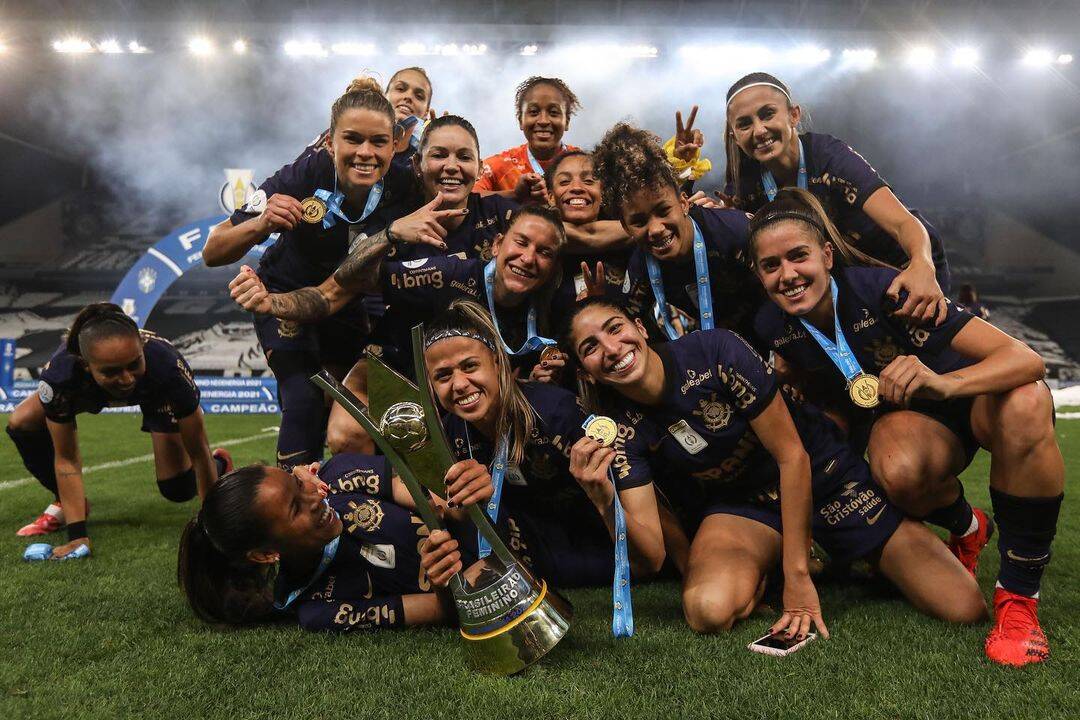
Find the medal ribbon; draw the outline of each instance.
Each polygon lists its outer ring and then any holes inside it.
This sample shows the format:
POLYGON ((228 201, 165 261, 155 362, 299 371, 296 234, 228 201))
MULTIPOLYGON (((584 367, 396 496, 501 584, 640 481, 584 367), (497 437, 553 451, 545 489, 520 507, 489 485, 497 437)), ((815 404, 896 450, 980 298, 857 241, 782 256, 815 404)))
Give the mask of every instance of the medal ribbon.
MULTIPOLYGON (((705 244, 698 224, 691 218, 694 231, 693 251, 700 317, 699 324, 701 330, 710 330, 715 327, 710 279, 705 244)), ((659 261, 650 254, 646 254, 646 264, 655 300, 664 321, 664 329, 670 340, 674 340, 679 337, 668 311, 659 261)))
MULTIPOLYGON (((533 171, 542 176, 546 173, 539 162, 531 152, 531 150, 526 142, 526 152, 528 161, 533 171)), ((556 155, 564 151, 565 146, 561 144, 556 155)))
POLYGON ((344 200, 344 194, 337 189, 337 177, 335 175, 334 189, 333 193, 324 189, 317 189, 313 195, 326 205, 327 212, 322 221, 324 229, 328 229, 334 226, 339 218, 350 224, 360 223, 369 216, 376 208, 383 193, 383 181, 379 180, 375 185, 370 188, 364 209, 360 217, 354 220, 345 215, 341 207, 344 200))
MULTIPOLYGON (((634 630, 633 612, 630 585, 630 569, 628 555, 626 523, 625 516, 616 485, 614 495, 613 506, 615 526, 615 551, 614 562, 612 631, 615 638, 632 637, 634 630)), ((615 481, 611 467, 607 472, 614 487, 615 481)))
POLYGON ((287 608, 317 580, 325 571, 334 559, 340 542, 340 534, 324 546, 321 560, 316 570, 307 582, 301 587, 290 592, 283 604, 275 602, 274 607, 278 610, 283 610, 287 608))
MULTIPOLYGON (((505 438, 501 438, 498 442, 495 456, 489 470, 492 478, 493 494, 488 503, 486 509, 487 513, 493 524, 497 523, 498 512, 501 500, 501 494, 508 465, 508 455, 509 443, 505 438)), ((478 531, 477 536, 478 558, 482 559, 486 557, 492 552, 492 548, 481 532, 478 531)), ((470 458, 472 457, 472 448, 469 436, 467 423, 465 428, 466 436, 466 442, 469 448, 470 458)))
POLYGON ((838 312, 838 288, 835 279, 830 276, 831 293, 833 305, 835 342, 831 340, 804 318, 799 318, 801 323, 837 367, 842 372, 849 383, 862 374, 863 370, 845 338, 841 325, 838 312))
POLYGON ((422 119, 416 116, 410 116, 396 123, 396 127, 401 128, 403 132, 411 132, 409 143, 413 150, 419 150, 420 141, 425 125, 422 119))
MULTIPOLYGON (((799 164, 797 178, 797 186, 802 189, 808 189, 808 179, 805 161, 805 155, 801 139, 799 137, 799 164)), ((770 171, 763 168, 761 178, 763 187, 769 201, 774 200, 778 191, 777 185, 775 179, 770 171)))
POLYGON ((546 346, 552 346, 557 344, 554 340, 537 335, 537 312, 534 304, 530 302, 526 320, 526 326, 527 338, 524 344, 516 351, 511 349, 503 338, 499 324, 494 304, 495 293, 494 288, 495 259, 491 259, 484 267, 484 279, 487 297, 487 302, 493 323, 499 335, 499 339, 507 353, 513 356, 528 354, 546 346))

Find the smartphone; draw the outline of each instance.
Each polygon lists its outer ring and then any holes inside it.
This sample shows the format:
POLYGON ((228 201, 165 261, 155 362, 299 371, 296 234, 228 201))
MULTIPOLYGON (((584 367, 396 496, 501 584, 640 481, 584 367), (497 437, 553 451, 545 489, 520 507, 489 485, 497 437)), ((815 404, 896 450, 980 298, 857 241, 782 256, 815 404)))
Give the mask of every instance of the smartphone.
POLYGON ((789 640, 781 635, 774 635, 770 634, 756 640, 748 645, 748 649, 755 652, 781 657, 791 654, 806 645, 817 637, 817 633, 811 632, 801 641, 794 637, 789 640))

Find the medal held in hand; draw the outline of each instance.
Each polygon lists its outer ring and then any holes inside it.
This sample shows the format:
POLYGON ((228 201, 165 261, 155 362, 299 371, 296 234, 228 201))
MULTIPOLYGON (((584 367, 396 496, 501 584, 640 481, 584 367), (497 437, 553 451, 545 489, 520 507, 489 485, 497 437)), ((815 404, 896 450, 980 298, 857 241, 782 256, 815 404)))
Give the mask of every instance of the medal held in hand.
MULTIPOLYGON (((470 520, 491 547, 491 554, 451 578, 449 587, 455 602, 460 629, 470 665, 480 672, 499 675, 516 674, 541 658, 559 642, 568 631, 573 612, 571 604, 528 569, 502 541, 479 505, 466 506, 470 520)), ((365 408, 354 395, 324 370, 312 377, 312 381, 331 395, 368 432, 396 470, 416 503, 417 511, 430 531, 442 528, 427 492, 446 498, 445 474, 455 461, 445 437, 429 387, 423 355, 424 337, 422 324, 412 328, 416 377, 425 379, 423 390, 368 353, 369 406, 365 408)))
POLYGON ((864 408, 872 408, 877 406, 880 402, 878 394, 879 381, 877 377, 871 374, 863 373, 854 378, 849 384, 848 389, 850 398, 856 406, 864 408))
POLYGON ((617 436, 617 425, 614 420, 606 416, 594 415, 590 415, 583 424, 583 428, 586 436, 595 441, 603 447, 608 447, 613 444, 617 436))
POLYGON ((302 220, 309 224, 315 224, 321 222, 325 216, 328 208, 324 202, 315 197, 309 197, 301 201, 302 220))

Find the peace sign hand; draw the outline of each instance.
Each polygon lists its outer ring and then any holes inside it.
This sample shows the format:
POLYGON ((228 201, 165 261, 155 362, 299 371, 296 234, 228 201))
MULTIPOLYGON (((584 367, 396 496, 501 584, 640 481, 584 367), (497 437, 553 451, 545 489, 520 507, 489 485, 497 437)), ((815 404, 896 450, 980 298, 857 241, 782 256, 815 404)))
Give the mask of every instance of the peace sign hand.
POLYGON ((607 281, 602 261, 597 261, 595 272, 591 271, 587 262, 581 262, 582 277, 584 282, 584 290, 577 296, 577 300, 581 300, 588 297, 599 297, 605 294, 607 286, 607 281))
POLYGON ((404 242, 428 244, 443 250, 448 249, 444 241, 448 231, 442 221, 450 218, 463 216, 468 213, 468 208, 439 209, 444 199, 440 191, 431 201, 411 214, 392 222, 388 229, 393 238, 404 242))
POLYGON ((704 138, 701 131, 693 128, 699 107, 694 104, 684 126, 682 119, 681 111, 676 111, 676 127, 674 155, 685 162, 692 162, 704 144, 704 138))

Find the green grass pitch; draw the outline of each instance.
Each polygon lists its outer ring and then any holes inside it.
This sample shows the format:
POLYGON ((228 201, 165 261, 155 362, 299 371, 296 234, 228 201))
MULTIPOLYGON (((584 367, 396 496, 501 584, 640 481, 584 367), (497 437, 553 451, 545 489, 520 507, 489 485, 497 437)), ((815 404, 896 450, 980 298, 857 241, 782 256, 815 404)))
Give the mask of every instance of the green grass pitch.
MULTIPOLYGON (((869 582, 818 586, 832 637, 783 660, 750 653, 744 647, 776 617, 771 611, 756 614, 726 636, 696 637, 682 622, 677 585, 660 583, 634 588, 636 637, 616 641, 610 637, 610 593, 605 589, 568 592, 577 614, 569 635, 549 656, 518 678, 485 678, 466 670, 456 631, 444 629, 329 636, 303 633, 290 624, 224 633, 202 626, 187 610, 175 582, 176 543, 183 521, 196 511, 195 502, 176 506, 158 497, 149 460, 117 464, 86 476, 96 554, 87 562, 30 564, 20 560, 26 542, 13 532, 41 511, 48 498, 36 483, 10 484, 27 474, 5 436, 0 451, 0 718, 323 718, 657 718, 680 717, 783 718, 1080 718, 1080 506, 1068 487, 1051 565, 1045 576, 1041 616, 1053 651, 1049 663, 1017 671, 993 666, 981 654, 987 626, 954 627, 922 617, 896 597, 869 582)), ((149 454, 149 438, 139 433, 137 415, 79 418, 86 467, 149 454)), ((238 465, 273 457, 275 416, 211 416, 207 427, 214 442, 263 435, 231 446, 238 465)), ((971 501, 988 508, 988 457, 982 452, 964 477, 971 501)), ((1080 419, 1057 423, 1068 469, 1080 467, 1080 419)), ((999 561, 993 546, 983 553, 978 580, 989 598, 999 561)))

